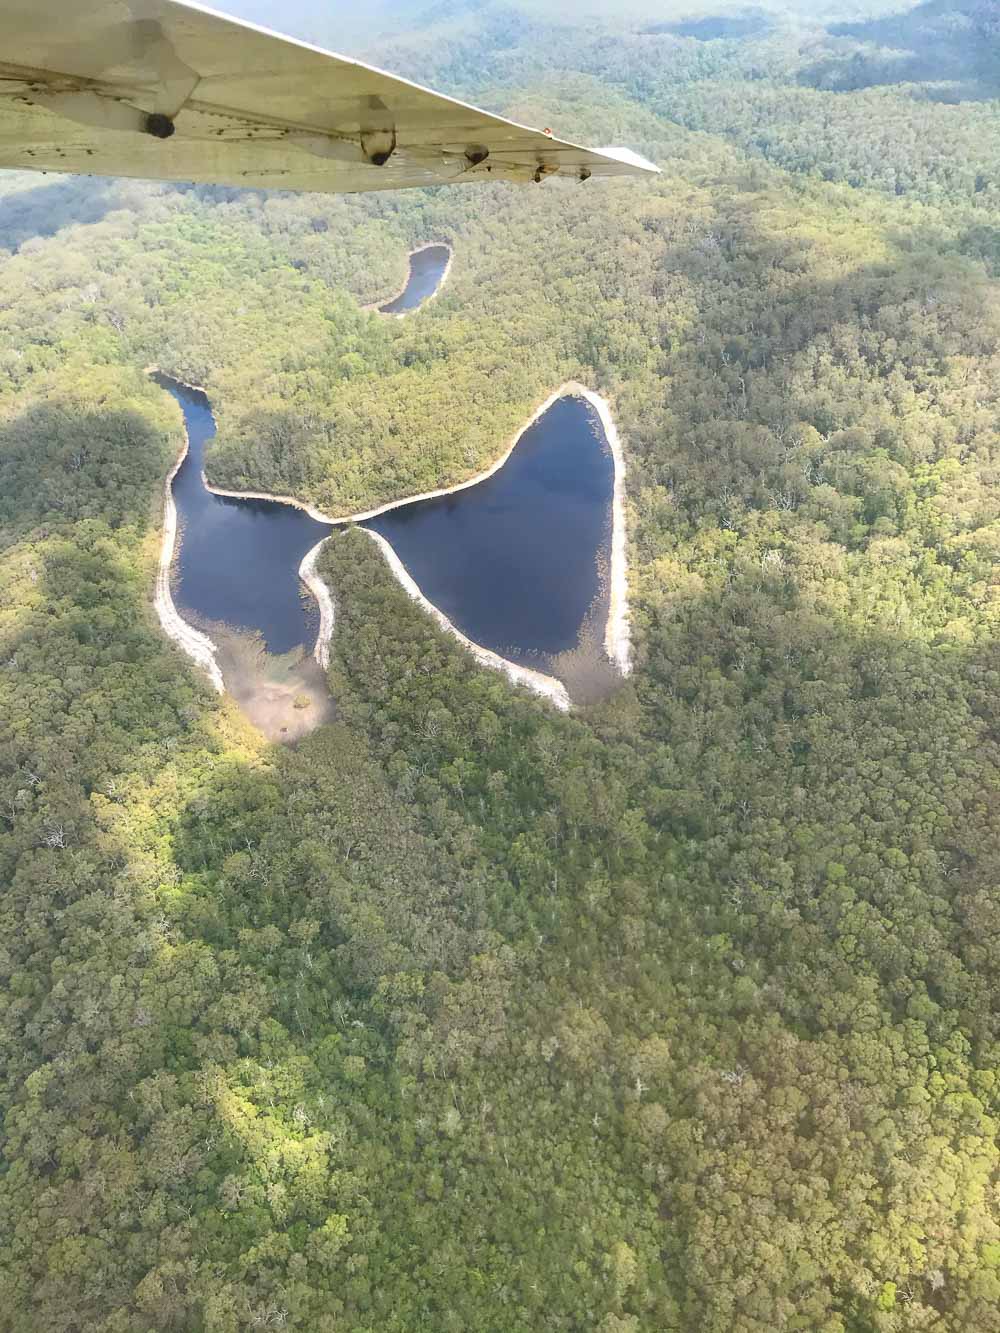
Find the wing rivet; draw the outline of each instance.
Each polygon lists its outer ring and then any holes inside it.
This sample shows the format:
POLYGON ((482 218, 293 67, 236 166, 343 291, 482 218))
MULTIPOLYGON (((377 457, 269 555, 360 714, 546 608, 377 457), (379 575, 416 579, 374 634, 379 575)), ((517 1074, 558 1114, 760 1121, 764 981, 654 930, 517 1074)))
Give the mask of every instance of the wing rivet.
POLYGON ((158 113, 152 113, 146 117, 144 128, 146 133, 161 140, 167 139, 175 134, 175 124, 168 116, 158 113))

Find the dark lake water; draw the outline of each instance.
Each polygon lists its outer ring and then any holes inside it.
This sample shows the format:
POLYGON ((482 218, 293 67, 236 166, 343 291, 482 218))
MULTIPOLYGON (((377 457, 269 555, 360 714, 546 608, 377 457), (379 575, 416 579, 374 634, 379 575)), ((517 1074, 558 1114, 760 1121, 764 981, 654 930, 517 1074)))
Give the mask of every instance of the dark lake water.
POLYGON ((523 665, 545 667, 544 658, 576 647, 584 621, 601 598, 610 549, 614 464, 597 413, 583 398, 562 397, 525 432, 504 466, 482 483, 447 496, 402 506, 365 523, 387 539, 426 597, 471 640, 523 665))
POLYGON ((435 245, 424 248, 410 256, 410 276, 404 292, 392 301, 379 307, 380 313, 389 314, 400 314, 414 310, 436 291, 451 256, 447 246, 435 245))
MULTIPOLYGON (((614 465, 599 420, 586 400, 562 397, 525 432, 507 462, 488 480, 451 495, 401 506, 363 524, 386 537, 422 591, 469 638, 511 660, 546 670, 550 656, 576 647, 585 621, 601 606, 610 545, 614 465)), ((217 497, 204 487, 202 473, 206 442, 214 435, 215 424, 206 395, 158 374, 155 380, 174 396, 184 412, 190 449, 172 484, 180 532, 172 586, 176 606, 192 623, 219 622, 261 633, 269 652, 279 654, 314 643, 319 618, 297 575, 301 559, 331 528, 286 503, 217 497)))
POLYGON ((213 495, 203 485, 202 472, 206 442, 215 434, 215 424, 206 394, 158 374, 155 381, 172 394, 183 410, 189 439, 189 451, 172 484, 180 532, 172 584, 174 601, 182 615, 197 624, 207 621, 224 622, 236 628, 260 631, 270 652, 279 654, 315 641, 319 616, 311 600, 304 603, 297 569, 304 555, 332 529, 292 506, 277 502, 235 499, 213 495))

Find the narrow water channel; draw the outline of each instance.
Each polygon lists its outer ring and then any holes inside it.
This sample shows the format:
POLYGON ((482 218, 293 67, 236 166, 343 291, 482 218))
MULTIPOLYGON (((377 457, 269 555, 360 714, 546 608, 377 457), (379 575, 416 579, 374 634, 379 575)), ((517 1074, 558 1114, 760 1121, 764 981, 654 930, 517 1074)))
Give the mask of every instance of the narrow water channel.
POLYGON ((215 435, 215 423, 206 394, 158 373, 153 378, 176 399, 183 412, 190 446, 172 485, 179 522, 179 540, 172 580, 173 599, 182 616, 196 625, 221 622, 239 630, 259 632, 270 654, 282 654, 315 641, 318 617, 313 601, 305 601, 297 570, 305 554, 332 529, 297 508, 281 502, 237 499, 215 495, 204 486, 203 472, 206 444, 215 435))

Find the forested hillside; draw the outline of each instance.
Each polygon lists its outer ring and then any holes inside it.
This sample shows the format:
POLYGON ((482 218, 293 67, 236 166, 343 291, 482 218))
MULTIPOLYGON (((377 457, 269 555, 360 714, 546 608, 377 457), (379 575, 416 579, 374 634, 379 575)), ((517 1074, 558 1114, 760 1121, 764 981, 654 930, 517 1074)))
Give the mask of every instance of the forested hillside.
POLYGON ((1000 246, 995 89, 924 70, 922 35, 987 23, 987 5, 931 6, 842 31, 823 10, 721 18, 705 8, 570 25, 544 4, 399 9, 395 35, 368 52, 383 64, 586 141, 629 143, 664 166, 658 181, 326 199, 21 176, 0 177, 0 1099, 0 1329, 13 1333, 583 1331, 602 1333, 896 1333, 1000 1330, 1000 899, 998 895, 1000 246), (330 539, 321 564, 339 607, 330 680, 339 718, 293 748, 268 746, 161 635, 150 608, 165 476, 182 442, 177 406, 142 373, 151 364, 209 388, 221 431, 207 468, 219 484, 295 494, 341 512, 467 477, 491 461, 534 404, 569 376, 609 397, 626 446, 635 673, 609 700, 564 717, 479 668, 402 593, 373 545, 353 530, 330 539), (410 246, 435 239, 455 247, 449 286, 415 319, 385 320, 361 308, 400 287, 410 246), (882 76, 883 43, 911 41, 905 83, 882 76))

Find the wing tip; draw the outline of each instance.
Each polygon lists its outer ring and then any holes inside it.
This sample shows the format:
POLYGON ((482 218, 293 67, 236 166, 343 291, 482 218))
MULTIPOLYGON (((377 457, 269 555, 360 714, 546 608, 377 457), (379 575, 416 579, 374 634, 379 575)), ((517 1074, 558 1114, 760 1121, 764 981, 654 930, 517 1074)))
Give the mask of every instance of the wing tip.
POLYGON ((602 146, 595 151, 606 157, 634 168, 637 173, 658 175, 662 174, 661 168, 643 156, 628 148, 620 146, 602 146))

